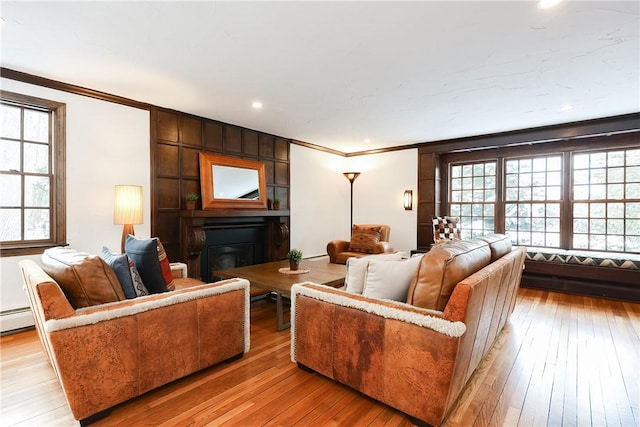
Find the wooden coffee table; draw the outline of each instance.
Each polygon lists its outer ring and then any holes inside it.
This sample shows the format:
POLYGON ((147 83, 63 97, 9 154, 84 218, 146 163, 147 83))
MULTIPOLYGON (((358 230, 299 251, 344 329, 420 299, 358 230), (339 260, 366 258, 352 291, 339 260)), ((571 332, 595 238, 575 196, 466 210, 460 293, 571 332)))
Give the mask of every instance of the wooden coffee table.
POLYGON ((288 260, 279 261, 214 271, 214 275, 223 279, 239 277, 248 280, 251 286, 269 291, 276 294, 277 323, 278 332, 291 326, 289 322, 283 322, 283 297, 290 298, 291 286, 294 284, 307 281, 337 287, 343 286, 346 273, 346 265, 330 263, 328 257, 312 259, 303 259, 300 264, 299 270, 309 269, 309 273, 299 274, 286 274, 278 272, 280 268, 289 268, 288 260))

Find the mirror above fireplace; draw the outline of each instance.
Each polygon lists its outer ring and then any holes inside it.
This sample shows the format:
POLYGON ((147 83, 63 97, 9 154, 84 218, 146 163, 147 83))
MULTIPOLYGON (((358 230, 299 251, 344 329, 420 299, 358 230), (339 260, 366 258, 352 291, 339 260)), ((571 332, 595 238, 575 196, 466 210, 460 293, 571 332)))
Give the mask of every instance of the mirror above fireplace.
POLYGON ((205 153, 200 152, 199 155, 202 204, 203 209, 267 209, 265 170, 264 162, 205 153))

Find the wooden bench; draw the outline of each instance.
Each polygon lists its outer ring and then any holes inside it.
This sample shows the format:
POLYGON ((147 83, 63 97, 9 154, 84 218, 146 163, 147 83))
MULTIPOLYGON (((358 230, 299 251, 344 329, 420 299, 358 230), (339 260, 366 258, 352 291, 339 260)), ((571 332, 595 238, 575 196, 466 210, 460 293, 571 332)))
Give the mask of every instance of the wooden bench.
POLYGON ((640 302, 640 255, 625 253, 599 252, 529 247, 526 254, 525 267, 521 286, 527 287, 596 296, 640 302))

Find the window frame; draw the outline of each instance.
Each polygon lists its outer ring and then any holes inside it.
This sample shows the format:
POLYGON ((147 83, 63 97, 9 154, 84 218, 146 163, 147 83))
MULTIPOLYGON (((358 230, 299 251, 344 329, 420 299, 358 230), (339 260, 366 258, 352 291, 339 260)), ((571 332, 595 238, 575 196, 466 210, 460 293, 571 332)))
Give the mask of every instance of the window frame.
MULTIPOLYGON (((447 165, 447 174, 449 183, 454 178, 452 175, 453 167, 461 167, 462 171, 459 179, 464 182, 464 176, 463 171, 465 166, 473 168, 477 165, 482 164, 484 170, 488 164, 492 162, 495 169, 494 180, 494 201, 490 202, 484 201, 477 203, 473 200, 471 202, 460 200, 452 201, 452 191, 458 191, 448 186, 446 195, 449 199, 449 205, 448 214, 454 217, 458 217, 460 222, 469 216, 462 215, 462 211, 458 213, 451 212, 451 205, 460 205, 460 210, 465 205, 469 205, 471 210, 473 210, 473 205, 482 204, 484 213, 484 206, 491 205, 493 209, 494 230, 496 227, 497 213, 500 208, 499 203, 501 197, 501 191, 499 187, 502 181, 498 177, 502 170, 500 165, 497 160, 493 159, 482 160, 466 162, 452 162, 447 165)), ((475 237, 474 229, 469 230, 464 227, 462 229, 462 236, 466 236, 475 237)), ((470 179, 476 178, 474 169, 470 179)), ((483 181, 490 175, 482 174, 483 181)), ((482 219, 483 225, 486 217, 483 212, 482 219)), ((464 184, 461 182, 461 191, 464 191, 464 184)), ((482 186, 482 190, 486 191, 487 187, 482 186)), ((472 183, 472 190, 476 188, 472 183)), ((483 227, 482 230, 487 230, 483 227)))
MULTIPOLYGON (((586 251, 609 252, 606 248, 610 246, 609 237, 618 236, 623 236, 623 241, 624 251, 611 251, 611 252, 634 253, 640 253, 640 250, 636 251, 626 251, 626 237, 637 236, 627 234, 625 224, 629 218, 625 214, 621 219, 605 213, 605 217, 598 217, 591 214, 591 206, 598 204, 605 205, 605 212, 609 210, 609 205, 616 204, 621 204, 625 206, 622 210, 626 211, 626 205, 632 203, 635 204, 640 203, 640 197, 633 198, 627 197, 626 190, 624 190, 625 197, 617 198, 610 197, 607 188, 605 197, 595 198, 576 198, 575 190, 576 186, 575 175, 576 170, 586 171, 591 175, 593 169, 603 169, 605 172, 605 183, 600 185, 608 186, 613 183, 609 181, 609 169, 615 168, 607 165, 600 167, 595 167, 591 165, 586 168, 574 169, 575 157, 579 155, 587 155, 590 157, 595 154, 601 153, 608 157, 609 153, 622 151, 639 150, 640 148, 636 146, 631 146, 627 147, 613 147, 576 150, 571 153, 571 179, 570 184, 571 190, 569 202, 571 206, 571 239, 569 243, 569 248, 573 250, 582 251, 586 251), (591 231, 592 221, 604 221, 608 228, 609 221, 615 218, 623 220, 623 229, 625 229, 622 234, 611 233, 607 230, 603 233, 591 231), (575 234, 582 235, 586 235, 589 240, 594 236, 603 236, 605 249, 595 248, 583 248, 575 246, 575 234), (575 233, 574 228, 576 219, 586 220, 588 224, 588 229, 586 233, 575 233), (575 205, 586 204, 590 213, 585 217, 576 217, 575 210, 575 205)), ((624 172, 624 178, 620 185, 627 186, 626 167, 640 167, 640 165, 629 166, 626 163, 620 166, 624 172)), ((632 184, 636 184, 640 185, 640 182, 632 181, 632 184)), ((590 179, 587 185, 588 188, 591 184, 590 179)), ((630 217, 635 221, 638 221, 634 217, 630 217)))
MULTIPOLYGON (((449 198, 450 187, 450 177, 448 173, 450 166, 455 164, 497 161, 501 168, 497 170, 496 182, 499 186, 496 193, 497 197, 496 206, 495 233, 505 233, 505 184, 506 174, 504 167, 506 160, 521 158, 532 158, 551 155, 563 155, 561 192, 562 192, 560 220, 560 246, 554 249, 594 252, 595 250, 573 248, 573 169, 572 160, 574 154, 599 151, 604 152, 638 148, 637 143, 633 139, 637 134, 620 133, 615 135, 608 136, 603 140, 602 135, 582 138, 571 140, 492 148, 461 152, 441 153, 440 158, 440 170, 443 171, 440 186, 440 191, 443 196, 441 202, 442 212, 448 213, 452 202, 449 198)), ((619 251, 608 251, 614 253, 619 253, 619 251)), ((635 254, 640 252, 625 252, 635 254)))
POLYGON ((7 91, 0 90, 0 99, 4 102, 12 103, 22 107, 29 107, 48 110, 52 115, 52 147, 50 155, 52 156, 51 166, 53 175, 50 192, 50 219, 51 223, 49 240, 30 240, 14 241, 0 244, 0 257, 38 254, 47 248, 66 244, 66 107, 65 103, 30 96, 7 91))
MULTIPOLYGON (((541 246, 556 249, 561 248, 564 241, 563 236, 563 223, 562 218, 565 211, 566 198, 565 175, 565 153, 561 152, 557 153, 537 153, 533 155, 521 155, 503 156, 499 159, 502 164, 502 175, 503 183, 501 193, 502 197, 499 214, 502 215, 503 233, 508 234, 513 230, 507 231, 507 205, 514 205, 529 204, 530 206, 545 205, 545 214, 543 217, 535 216, 530 212, 531 227, 533 225, 533 220, 543 218, 545 221, 545 241, 547 238, 547 234, 554 231, 548 231, 547 224, 547 220, 555 217, 547 217, 547 210, 549 204, 558 204, 558 246, 541 246), (522 173, 519 168, 517 173, 510 172, 507 163, 511 161, 520 163, 523 160, 531 160, 533 166, 536 160, 545 159, 545 173, 551 172, 546 168, 549 159, 553 157, 559 157, 560 167, 559 171, 561 182, 559 186, 560 196, 558 199, 549 199, 546 192, 549 186, 545 179, 545 186, 536 186, 532 180, 530 185, 512 187, 508 185, 508 175, 512 174, 519 175, 522 173), (532 190, 535 188, 545 188, 545 199, 536 199, 533 195, 533 190, 529 198, 508 199, 508 188, 529 188, 532 190)), ((535 230, 522 231, 519 228, 515 231, 518 236, 520 232, 528 234, 531 239, 535 230)), ((530 174, 532 175, 536 173, 532 168, 530 174)), ((527 245, 524 243, 518 243, 517 241, 513 244, 518 244, 527 245)), ((522 218, 518 215, 515 215, 517 219, 522 218)))

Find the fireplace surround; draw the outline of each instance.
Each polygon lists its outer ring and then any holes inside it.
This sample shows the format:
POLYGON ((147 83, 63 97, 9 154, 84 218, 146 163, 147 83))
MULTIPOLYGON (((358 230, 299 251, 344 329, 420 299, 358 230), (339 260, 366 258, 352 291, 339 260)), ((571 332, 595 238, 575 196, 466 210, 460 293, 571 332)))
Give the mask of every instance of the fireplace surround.
POLYGON ((217 280, 212 271, 284 259, 289 249, 289 211, 253 210, 198 210, 192 211, 184 210, 180 213, 182 258, 187 263, 189 276, 208 282, 217 280))

